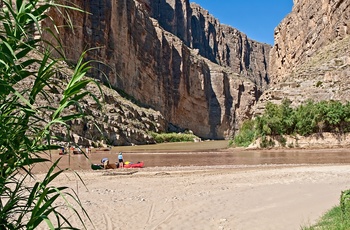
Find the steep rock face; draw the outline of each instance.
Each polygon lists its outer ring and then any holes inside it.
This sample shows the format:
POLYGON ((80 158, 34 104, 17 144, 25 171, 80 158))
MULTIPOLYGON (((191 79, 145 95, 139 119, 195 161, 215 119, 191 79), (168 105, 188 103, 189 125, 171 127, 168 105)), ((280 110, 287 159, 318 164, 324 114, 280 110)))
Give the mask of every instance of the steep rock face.
POLYGON ((272 82, 278 82, 283 81, 284 77, 289 75, 301 65, 309 60, 323 47, 350 34, 350 5, 349 1, 341 0, 308 0, 310 1, 295 0, 293 10, 280 24, 275 30, 275 44, 271 52, 270 71, 272 82))
POLYGON ((157 20, 162 28, 178 37, 190 48, 198 50, 200 55, 219 65, 230 68, 233 72, 242 74, 258 85, 258 87, 265 88, 269 82, 268 72, 269 54, 271 47, 270 45, 257 42, 248 38, 245 34, 231 27, 222 24, 206 10, 194 3, 189 4, 188 1, 178 0, 161 0, 157 1, 150 1, 149 6, 151 16, 157 20))
MULTIPOLYGON (((166 131, 166 122, 163 116, 157 111, 147 108, 141 107, 122 97, 118 92, 100 84, 101 92, 95 84, 88 84, 86 90, 95 95, 95 99, 87 95, 79 101, 79 109, 87 115, 83 118, 74 120, 69 122, 69 130, 64 126, 58 124, 53 126, 52 130, 60 140, 52 140, 52 143, 59 144, 65 146, 69 145, 73 143, 82 146, 117 145, 131 145, 152 144, 157 143, 150 132, 160 133, 166 131)), ((58 109, 65 88, 73 73, 71 69, 62 63, 59 70, 54 77, 50 79, 51 87, 44 87, 45 94, 38 95, 35 106, 51 106, 58 109)), ((34 78, 30 78, 15 86, 21 89, 27 89, 33 86, 34 78)), ((72 115, 78 108, 72 105, 69 109, 63 111, 64 116, 72 115)), ((50 113, 44 113, 39 115, 46 120, 50 120, 50 113)), ((30 56, 38 59, 42 58, 39 54, 30 54, 30 56)), ((30 68, 38 71, 39 65, 34 64, 30 68)), ((47 123, 42 123, 43 126, 47 123)))
POLYGON ((173 34, 182 40, 187 46, 191 47, 192 42, 191 27, 191 20, 192 10, 189 1, 179 0, 158 0, 156 1, 148 0, 149 12, 150 16, 158 21, 161 27, 165 30, 173 34))
MULTIPOLYGON (((252 76, 258 66, 262 66, 260 78, 266 79, 266 51, 269 47, 242 38, 242 33, 237 36, 238 31, 224 26, 220 27, 216 33, 213 29, 208 35, 203 31, 203 36, 210 36, 215 32, 215 39, 208 39, 210 47, 214 47, 221 42, 234 36, 236 43, 223 45, 226 49, 217 48, 213 55, 219 59, 214 62, 200 56, 202 48, 195 50, 188 47, 193 37, 187 29, 181 32, 182 26, 175 25, 167 28, 182 38, 179 38, 159 25, 160 22, 151 17, 150 12, 154 13, 154 4, 165 2, 161 1, 98 0, 84 1, 76 0, 72 2, 91 14, 84 14, 76 12, 70 12, 71 18, 75 25, 74 35, 69 29, 59 28, 67 56, 74 62, 78 58, 77 54, 83 50, 95 47, 101 47, 88 52, 87 59, 96 59, 102 61, 106 65, 96 64, 92 74, 105 82, 108 77, 108 82, 112 87, 120 89, 132 96, 141 103, 160 112, 167 122, 183 129, 190 129, 197 135, 204 138, 220 139, 232 136, 242 120, 251 115, 251 107, 260 95, 263 83, 255 84, 242 69, 242 64, 252 76), (236 55, 232 50, 237 50, 243 55, 238 58, 219 60, 220 54, 226 53, 222 56, 229 57, 236 55), (232 63, 233 68, 228 65, 219 66, 219 62, 232 63), (240 59, 249 61, 232 61, 240 59)), ((180 6, 181 10, 175 10, 176 21, 182 25, 191 26, 186 15, 188 8, 180 6)), ((61 24, 66 24, 65 20, 54 11, 50 14, 61 24)), ((178 6, 176 1, 167 1, 170 11, 178 6)), ((182 1, 183 5, 188 7, 188 1, 182 1)), ((166 16, 165 21, 172 21, 166 16)))
POLYGON ((199 50, 199 54, 207 58, 217 64, 230 68, 233 72, 242 74, 248 78, 260 87, 264 89, 269 82, 268 72, 269 54, 271 47, 270 45, 257 42, 248 38, 245 34, 231 27, 222 24, 197 4, 191 3, 192 13, 191 23, 192 41, 191 48, 199 50))
POLYGON ((275 45, 271 51, 270 64, 270 71, 271 81, 270 88, 264 92, 256 106, 255 114, 261 114, 267 101, 279 104, 282 99, 286 98, 292 100, 292 105, 297 106, 309 99, 316 101, 327 100, 338 100, 344 102, 350 100, 350 91, 348 86, 350 83, 350 32, 349 28, 350 24, 350 2, 341 0, 325 0, 319 1, 315 0, 305 1, 294 1, 294 6, 292 11, 281 23, 275 30, 275 45))

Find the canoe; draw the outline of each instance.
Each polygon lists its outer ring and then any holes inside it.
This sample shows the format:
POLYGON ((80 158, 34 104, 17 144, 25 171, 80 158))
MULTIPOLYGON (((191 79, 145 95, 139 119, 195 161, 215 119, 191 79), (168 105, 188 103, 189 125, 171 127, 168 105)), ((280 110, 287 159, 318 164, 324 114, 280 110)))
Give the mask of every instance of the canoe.
MULTIPOLYGON (((91 169, 95 170, 99 170, 104 169, 104 168, 103 164, 91 164, 91 169)), ((118 168, 119 164, 119 163, 114 164, 112 163, 113 164, 108 164, 106 168, 107 169, 114 169, 118 168)))
MULTIPOLYGON (((139 162, 137 163, 132 163, 124 164, 124 168, 143 168, 144 166, 144 162, 139 162)), ((91 164, 91 169, 95 170, 99 170, 104 169, 103 165, 101 164, 91 164)), ((120 168, 119 165, 119 163, 114 163, 116 164, 108 164, 107 169, 113 169, 120 168)))
POLYGON ((143 168, 144 166, 144 162, 137 162, 139 163, 134 163, 124 164, 124 168, 143 168))
POLYGON ((104 165, 98 164, 91 164, 91 169, 96 170, 104 169, 103 166, 104 165))

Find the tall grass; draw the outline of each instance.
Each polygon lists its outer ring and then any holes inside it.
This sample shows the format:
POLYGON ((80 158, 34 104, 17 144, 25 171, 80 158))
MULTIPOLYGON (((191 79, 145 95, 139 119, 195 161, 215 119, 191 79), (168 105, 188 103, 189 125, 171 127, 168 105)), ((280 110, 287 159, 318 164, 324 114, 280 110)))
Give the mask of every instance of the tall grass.
POLYGON ((316 224, 311 226, 303 227, 300 229, 307 230, 346 230, 350 229, 350 190, 346 190, 341 192, 340 200, 340 204, 339 205, 334 207, 324 214, 316 224))
POLYGON ((302 227, 301 229, 306 230, 349 230, 350 228, 350 220, 348 219, 343 219, 343 215, 340 206, 335 206, 337 207, 334 207, 322 216, 321 218, 315 225, 306 227, 302 227))
POLYGON ((34 229, 44 224, 49 229, 77 229, 85 226, 82 217, 87 215, 74 191, 65 186, 53 186, 52 182, 66 170, 58 169, 58 161, 52 163, 44 179, 33 184, 27 183, 29 178, 34 177, 31 170, 36 164, 49 161, 47 157, 43 157, 42 152, 48 153, 61 147, 50 143, 55 137, 53 129, 57 125, 69 129, 68 123, 74 119, 82 118, 84 114, 78 110, 70 110, 70 106, 78 106, 79 100, 91 94, 84 89, 86 85, 95 82, 84 78, 89 68, 89 63, 84 63, 81 58, 64 90, 60 101, 57 107, 52 106, 52 99, 47 91, 55 87, 62 87, 52 80, 59 68, 58 64, 60 60, 51 58, 51 51, 57 49, 48 43, 45 47, 42 46, 40 22, 46 18, 45 12, 52 7, 63 7, 51 1, 37 0, 2 0, 3 5, 0 9, 0 158, 0 229, 34 229), (62 210, 62 200, 64 206, 71 210, 80 222, 79 227, 73 227, 70 218, 62 210), (39 38, 33 37, 33 30, 39 31, 39 38), (77 204, 73 206, 67 200, 72 200, 77 204))

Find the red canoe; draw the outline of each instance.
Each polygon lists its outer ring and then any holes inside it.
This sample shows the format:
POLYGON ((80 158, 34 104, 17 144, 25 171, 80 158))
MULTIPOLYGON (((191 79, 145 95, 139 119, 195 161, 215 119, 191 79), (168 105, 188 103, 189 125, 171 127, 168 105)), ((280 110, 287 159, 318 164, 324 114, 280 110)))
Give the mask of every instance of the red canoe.
POLYGON ((137 162, 139 163, 134 163, 124 164, 124 168, 143 168, 144 166, 144 162, 137 162))

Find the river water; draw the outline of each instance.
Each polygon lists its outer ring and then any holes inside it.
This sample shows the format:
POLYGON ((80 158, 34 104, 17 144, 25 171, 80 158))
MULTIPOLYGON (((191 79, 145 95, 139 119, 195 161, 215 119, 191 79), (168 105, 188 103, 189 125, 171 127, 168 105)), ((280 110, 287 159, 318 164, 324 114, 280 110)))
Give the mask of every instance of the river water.
MULTIPOLYGON (((230 165, 257 165, 274 164, 278 165, 287 164, 350 164, 350 150, 345 148, 335 149, 293 149, 253 150, 247 150, 239 148, 227 148, 229 141, 207 141, 198 143, 172 143, 152 145, 136 146, 127 146, 113 147, 111 150, 107 149, 92 149, 92 153, 87 155, 88 159, 82 154, 75 155, 69 154, 61 156, 56 152, 51 153, 51 159, 55 160, 61 157, 60 166, 61 168, 69 167, 76 170, 89 170, 92 163, 99 163, 102 158, 107 157, 112 162, 118 161, 118 152, 123 151, 124 161, 129 161, 135 163, 139 161, 144 161, 146 167, 181 166, 207 166, 230 165)), ((47 170, 47 166, 37 167, 36 172, 43 172, 47 170)))

